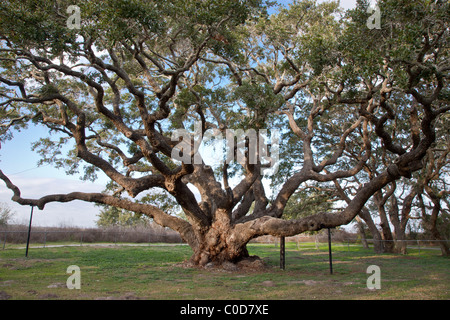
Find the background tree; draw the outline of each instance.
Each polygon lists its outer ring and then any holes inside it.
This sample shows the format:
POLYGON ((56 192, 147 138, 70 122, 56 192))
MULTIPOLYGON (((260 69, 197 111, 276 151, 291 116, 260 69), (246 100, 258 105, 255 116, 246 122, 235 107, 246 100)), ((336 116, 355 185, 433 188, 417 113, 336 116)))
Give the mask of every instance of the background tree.
MULTIPOLYGON (((139 1, 117 0, 99 4, 93 1, 78 2, 83 16, 81 29, 66 29, 65 0, 42 4, 31 1, 4 1, 0 6, 0 49, 3 140, 11 138, 11 126, 25 127, 30 121, 47 127, 58 135, 41 138, 34 147, 44 161, 65 168, 70 175, 80 171, 84 179, 95 179, 98 172, 103 172, 118 189, 100 193, 77 192, 44 196, 39 199, 22 199, 19 189, 0 170, 0 177, 13 192, 13 201, 43 209, 48 202, 88 201, 144 214, 160 225, 176 230, 193 250, 192 262, 201 266, 209 262, 237 261, 248 256, 246 245, 251 239, 263 235, 288 236, 350 223, 371 197, 382 189, 422 168, 422 160, 435 141, 435 120, 450 109, 447 95, 449 63, 448 50, 448 3, 424 1, 380 1, 379 6, 387 18, 380 31, 367 29, 367 2, 362 2, 343 19, 336 18, 338 3, 295 2, 275 15, 268 16, 260 1, 139 1), (175 129, 188 129, 191 133, 199 121, 202 134, 212 128, 225 135, 227 129, 280 131, 283 137, 280 156, 279 171, 271 177, 272 189, 268 190, 263 169, 275 165, 257 155, 256 163, 251 161, 251 147, 248 142, 242 161, 210 166, 198 153, 184 151, 190 161, 177 161, 172 155, 179 141, 172 141, 171 134, 175 129), (310 216, 287 220, 282 218, 287 202, 297 190, 313 181, 323 184, 354 176, 363 169, 373 152, 380 152, 381 147, 390 160, 374 175, 367 178, 340 212, 318 212, 310 216), (156 203, 145 203, 140 200, 155 189, 163 189, 182 208, 186 220, 161 210, 156 203), (394 134, 395 119, 400 116, 406 120, 402 127, 402 135, 394 134), (417 126, 410 121, 412 107, 417 109, 417 126), (354 149, 349 142, 356 139, 361 147, 354 149), (67 155, 62 153, 63 144, 72 148, 67 155)), ((196 146, 193 136, 189 144, 196 146)))
POLYGON ((447 242, 450 234, 449 213, 450 204, 449 197, 450 192, 448 182, 448 177, 450 145, 447 124, 443 127, 444 134, 434 148, 430 149, 426 157, 426 164, 418 176, 414 191, 417 197, 417 204, 420 213, 419 215, 422 219, 421 224, 425 230, 434 240, 438 241, 442 254, 447 256, 450 254, 450 250, 447 242))
POLYGON ((102 227, 116 227, 114 226, 123 227, 131 227, 140 225, 144 226, 149 222, 147 217, 135 212, 130 211, 110 206, 105 206, 100 209, 99 217, 96 222, 97 226, 102 227))
MULTIPOLYGON (((122 227, 143 226, 147 226, 152 223, 152 219, 147 216, 140 213, 114 207, 102 204, 99 204, 100 212, 98 216, 99 218, 96 223, 100 227, 120 226, 122 227)), ((139 202, 155 205, 169 215, 178 216, 184 218, 180 207, 168 194, 163 191, 150 193, 139 199, 139 202)))
POLYGON ((337 199, 336 198, 334 190, 332 188, 328 188, 312 185, 313 186, 308 186, 298 189, 290 198, 284 210, 283 218, 288 219, 296 219, 313 215, 319 211, 324 212, 329 212, 340 210, 334 206, 337 199))
POLYGON ((15 212, 5 203, 0 203, 0 226, 4 227, 11 223, 13 216, 14 218, 15 212))
MULTIPOLYGON (((380 238, 375 240, 375 244, 381 242, 381 248, 374 248, 378 251, 406 253, 406 233, 408 225, 411 219, 420 220, 423 227, 422 231, 426 231, 430 238, 437 240, 442 247, 442 254, 448 255, 446 248, 446 236, 441 236, 436 224, 440 220, 440 227, 445 235, 449 225, 444 224, 447 207, 448 189, 446 180, 448 176, 448 152, 449 142, 446 116, 436 119, 437 137, 433 147, 429 149, 428 154, 423 160, 424 168, 413 174, 411 179, 401 179, 378 191, 371 200, 367 202, 365 207, 360 214, 369 226, 373 224, 375 219, 379 220, 380 232, 380 238), (422 196, 425 195, 426 202, 422 196), (442 219, 438 217, 442 214, 442 219)), ((366 163, 365 170, 361 171, 360 175, 352 177, 345 182, 347 186, 345 191, 341 184, 335 181, 336 187, 341 198, 347 201, 355 190, 355 186, 361 186, 362 182, 368 178, 363 176, 367 174, 370 178, 378 174, 379 168, 385 167, 389 161, 383 147, 382 154, 372 154, 371 160, 366 163)), ((378 234, 377 229, 372 226, 373 234, 378 234)), ((398 135, 403 133, 397 129, 393 132, 398 135)), ((410 119, 417 122, 416 115, 410 119)))

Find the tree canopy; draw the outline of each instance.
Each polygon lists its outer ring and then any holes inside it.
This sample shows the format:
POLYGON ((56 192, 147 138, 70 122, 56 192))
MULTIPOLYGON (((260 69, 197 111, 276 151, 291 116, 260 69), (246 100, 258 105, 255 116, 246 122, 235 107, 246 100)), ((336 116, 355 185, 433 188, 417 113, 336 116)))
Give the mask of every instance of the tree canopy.
POLYGON ((19 188, 0 171, 0 177, 14 193, 13 201, 42 208, 49 202, 88 201, 144 214, 159 224, 176 230, 193 249, 193 263, 204 264, 210 261, 236 260, 246 256, 245 244, 253 238, 263 235, 287 236, 347 224, 358 215, 372 196, 399 180, 412 178, 415 172, 424 168, 424 159, 436 142, 436 127, 448 117, 449 105, 448 2, 423 0, 411 1, 379 0, 378 5, 382 18, 379 29, 367 28, 369 1, 359 1, 355 9, 343 13, 336 2, 297 1, 268 15, 268 4, 258 0, 224 1, 211 0, 167 1, 117 0, 104 2, 90 1, 61 1, 45 2, 27 1, 3 1, 0 5, 0 108, 2 139, 14 139, 12 129, 25 130, 30 123, 47 127, 50 134, 37 140, 33 149, 41 155, 41 162, 64 168, 68 174, 81 174, 84 179, 95 180, 97 172, 103 172, 110 180, 105 192, 46 195, 39 199, 22 199, 19 188), (319 206, 314 214, 286 220, 283 216, 288 200, 300 189, 313 184, 329 186, 353 179, 355 189, 350 196, 344 193, 347 205, 336 212, 327 206, 319 206), (197 133, 226 136, 239 129, 248 135, 230 151, 244 155, 243 161, 207 163, 213 155, 197 154, 195 128, 197 133), (164 210, 159 200, 143 201, 157 194, 169 198, 180 206, 186 219, 164 210), (77 4, 80 15, 80 27, 69 28, 67 8, 77 4), (180 130, 193 133, 186 143, 193 148, 178 150, 180 139, 172 135, 180 130), (190 161, 179 161, 180 151, 190 161), (63 145, 71 150, 63 153, 63 145))

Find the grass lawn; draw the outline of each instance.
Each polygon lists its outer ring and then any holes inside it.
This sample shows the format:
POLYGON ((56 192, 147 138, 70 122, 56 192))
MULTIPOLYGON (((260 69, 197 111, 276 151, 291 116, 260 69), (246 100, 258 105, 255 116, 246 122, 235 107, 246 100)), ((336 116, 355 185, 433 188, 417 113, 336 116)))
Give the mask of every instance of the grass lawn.
POLYGON ((251 244, 247 247, 251 255, 257 255, 264 259, 268 267, 265 271, 243 272, 230 272, 222 270, 207 270, 182 267, 181 263, 190 257, 191 251, 188 246, 130 246, 104 247, 100 246, 31 248, 27 259, 23 249, 0 250, 0 299, 157 299, 257 299, 266 300, 307 299, 431 299, 446 300, 450 298, 450 259, 439 256, 439 251, 430 250, 412 251, 407 255, 377 254, 357 246, 333 246, 333 275, 329 274, 327 245, 323 245, 318 250, 311 245, 304 244, 298 249, 295 243, 287 243, 286 254, 286 270, 279 270, 279 249, 273 245, 251 244), (369 290, 365 284, 369 275, 365 272, 370 265, 378 265, 381 271, 381 290, 369 290), (69 265, 78 265, 81 271, 81 289, 67 290, 66 283, 69 276, 66 272, 69 265))

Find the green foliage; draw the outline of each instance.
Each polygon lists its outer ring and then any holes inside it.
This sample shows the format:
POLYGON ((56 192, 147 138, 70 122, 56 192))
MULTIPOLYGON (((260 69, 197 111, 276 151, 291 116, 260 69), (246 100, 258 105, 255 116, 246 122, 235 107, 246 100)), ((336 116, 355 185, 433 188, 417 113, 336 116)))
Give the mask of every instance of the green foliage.
MULTIPOLYGON (((100 227, 109 227, 116 226, 123 227, 144 226, 151 223, 152 219, 140 213, 105 205, 98 205, 100 209, 98 216, 97 225, 100 227)), ((169 215, 175 215, 182 216, 181 209, 171 195, 164 191, 156 191, 147 194, 139 199, 139 202, 150 204, 157 207, 169 215)), ((108 189, 114 190, 114 184, 110 183, 108 189)))
POLYGON ((43 86, 38 90, 38 94, 43 97, 50 96, 53 94, 59 93, 57 87, 52 84, 47 84, 43 86))
POLYGON ((0 7, 1 16, 0 23, 0 34, 6 34, 18 45, 20 44, 25 46, 32 45, 36 45, 42 49, 49 47, 55 55, 60 53, 66 45, 74 43, 73 33, 68 30, 65 26, 66 19, 61 15, 60 5, 69 3, 66 1, 45 2, 32 0, 33 1, 18 1, 12 0, 1 2, 0 7))
POLYGON ((336 200, 332 189, 328 189, 322 190, 313 187, 309 188, 302 189, 295 193, 291 196, 284 211, 283 218, 288 220, 292 219, 296 219, 305 217, 322 212, 329 212, 333 210, 334 202, 336 200))
POLYGON ((181 208, 170 194, 163 190, 159 191, 159 190, 155 192, 149 193, 142 198, 140 202, 147 203, 153 205, 157 207, 166 213, 170 215, 178 215, 178 216, 182 215, 181 208))
MULTIPOLYGON (((343 70, 344 79, 350 80, 356 76, 373 76, 382 69, 387 60, 393 62, 395 73, 399 81, 406 79, 406 74, 402 68, 400 62, 409 61, 414 61, 418 52, 422 49, 425 41, 431 42, 435 39, 426 38, 441 26, 444 22, 450 20, 449 5, 448 1, 434 1, 422 0, 412 1, 382 0, 377 2, 381 15, 381 29, 370 29, 365 25, 370 14, 366 12, 370 2, 366 0, 359 0, 357 8, 347 11, 346 16, 346 27, 339 42, 339 50, 346 54, 347 66, 343 70)), ((425 66, 432 68, 429 60, 425 66)))
POLYGON ((98 215, 98 219, 96 222, 97 226, 102 227, 116 227, 114 226, 123 227, 131 227, 140 225, 144 225, 149 223, 149 219, 145 216, 141 214, 118 208, 109 206, 102 205, 100 212, 98 215))

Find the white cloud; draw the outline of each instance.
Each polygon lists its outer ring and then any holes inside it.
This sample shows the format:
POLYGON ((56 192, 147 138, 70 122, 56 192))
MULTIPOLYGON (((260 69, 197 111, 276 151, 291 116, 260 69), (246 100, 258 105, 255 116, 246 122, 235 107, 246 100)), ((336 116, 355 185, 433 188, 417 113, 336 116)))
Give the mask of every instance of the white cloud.
MULTIPOLYGON (((89 227, 95 227, 95 221, 97 220, 98 208, 94 204, 81 201, 74 201, 66 203, 50 203, 45 206, 44 210, 34 209, 33 218, 33 226, 66 226, 89 227)), ((20 188, 22 197, 35 199, 46 195, 53 194, 68 193, 76 191, 85 192, 102 192, 103 186, 99 184, 60 178, 35 178, 11 177, 12 182, 20 188)), ((5 203, 15 212, 14 219, 14 223, 28 224, 31 210, 30 206, 22 206, 10 200, 13 194, 11 190, 7 189, 4 183, 0 182, 0 201, 5 203)))

